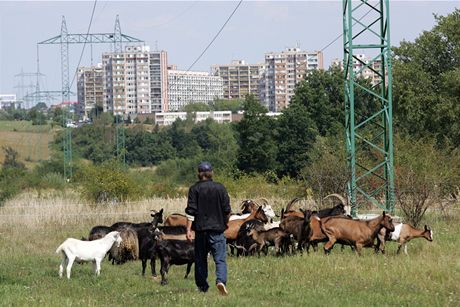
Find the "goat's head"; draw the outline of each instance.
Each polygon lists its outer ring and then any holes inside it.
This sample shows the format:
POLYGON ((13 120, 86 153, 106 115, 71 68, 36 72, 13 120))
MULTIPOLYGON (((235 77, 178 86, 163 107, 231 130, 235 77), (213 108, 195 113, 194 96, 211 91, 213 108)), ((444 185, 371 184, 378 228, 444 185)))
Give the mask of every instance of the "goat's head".
POLYGON ((395 229, 393 222, 393 220, 391 216, 385 213, 385 211, 383 211, 381 225, 390 232, 393 232, 395 229))
POLYGON ((154 228, 156 228, 158 224, 164 223, 163 222, 163 207, 160 211, 156 212, 155 210, 151 210, 152 224, 154 228))
POLYGON ((424 228, 423 237, 425 237, 429 242, 433 241, 433 232, 429 226, 425 225, 424 228))
POLYGON ((253 228, 251 228, 248 233, 248 236, 252 237, 256 232, 257 231, 253 228))
POLYGON ((265 213, 261 205, 257 210, 255 215, 254 218, 259 220, 265 224, 266 223, 268 223, 268 218, 265 213))
POLYGON ((255 202, 253 200, 247 199, 249 200, 244 200, 241 205, 241 209, 243 214, 250 213, 251 213, 256 210, 257 206, 255 202))
POLYGON ((122 241, 122 238, 120 232, 115 232, 114 236, 115 242, 117 247, 119 247, 122 241))

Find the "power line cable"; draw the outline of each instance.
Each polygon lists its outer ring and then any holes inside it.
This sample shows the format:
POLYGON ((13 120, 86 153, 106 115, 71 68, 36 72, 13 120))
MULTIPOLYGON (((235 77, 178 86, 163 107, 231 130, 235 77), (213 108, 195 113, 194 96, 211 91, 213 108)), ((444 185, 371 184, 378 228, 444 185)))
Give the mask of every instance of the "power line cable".
MULTIPOLYGON (((319 50, 322 52, 329 47, 339 39, 343 36, 343 33, 342 33, 335 38, 329 43, 324 47, 321 49, 319 50)), ((379 4, 378 2, 377 4, 371 8, 361 17, 352 25, 352 27, 354 26, 360 21, 368 15, 371 11, 375 9, 376 5, 379 4)))
POLYGON ((94 15, 97 3, 97 0, 95 0, 94 3, 92 10, 91 16, 87 31, 80 56, 72 81, 70 85, 69 90, 71 89, 73 85, 75 80, 78 73, 78 67, 80 66, 81 62, 85 49, 87 40, 91 27, 93 20, 94 15))
POLYGON ((240 0, 239 2, 233 11, 230 15, 217 33, 203 51, 198 57, 189 67, 187 70, 187 72, 191 70, 191 69, 201 58, 214 42, 223 30, 227 24, 231 19, 238 9, 241 4, 242 4, 243 0, 240 0))

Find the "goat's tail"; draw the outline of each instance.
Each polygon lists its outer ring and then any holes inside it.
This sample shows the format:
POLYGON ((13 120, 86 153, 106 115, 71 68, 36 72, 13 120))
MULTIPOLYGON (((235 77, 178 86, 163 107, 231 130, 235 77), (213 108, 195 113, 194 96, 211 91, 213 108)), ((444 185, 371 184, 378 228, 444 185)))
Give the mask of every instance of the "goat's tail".
POLYGON ((63 252, 63 244, 61 244, 56 250, 56 254, 58 254, 62 252, 63 252))

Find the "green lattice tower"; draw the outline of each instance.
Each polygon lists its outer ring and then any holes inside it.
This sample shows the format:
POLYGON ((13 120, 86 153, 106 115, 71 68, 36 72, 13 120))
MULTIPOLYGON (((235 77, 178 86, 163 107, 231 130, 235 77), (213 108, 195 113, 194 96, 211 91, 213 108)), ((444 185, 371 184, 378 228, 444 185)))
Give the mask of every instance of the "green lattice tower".
MULTIPOLYGON (((38 43, 40 45, 59 44, 61 48, 61 67, 62 89, 62 98, 63 102, 70 102, 69 58, 69 44, 97 44, 106 43, 113 44, 115 52, 121 52, 121 43, 144 43, 144 41, 121 33, 119 18, 117 14, 115 26, 115 31, 111 33, 81 34, 70 34, 68 33, 64 16, 62 16, 61 30, 61 34, 46 40, 38 43)), ((69 104, 63 120, 64 130, 64 138, 63 142, 64 156, 64 176, 66 180, 72 178, 72 141, 71 128, 67 128, 67 123, 73 113, 71 104, 69 104)), ((117 154, 124 155, 125 151, 124 146, 124 131, 119 135, 118 131, 124 130, 117 129, 117 154), (119 150, 119 143, 124 149, 119 150), (123 139, 120 142, 118 139, 119 137, 123 139)), ((124 157, 121 159, 124 161, 124 157)))
POLYGON ((343 28, 344 58, 345 96, 346 122, 346 146, 350 177, 348 184, 348 193, 351 201, 352 215, 356 216, 359 207, 372 204, 392 213, 395 205, 394 188, 393 147, 392 128, 392 83, 390 37, 389 0, 382 0, 371 3, 365 0, 355 1, 343 0, 343 28), (377 106, 375 111, 358 114, 355 110, 355 100, 358 96, 370 110, 372 105, 377 106), (371 84, 357 83, 358 76, 366 72, 372 72, 376 77, 371 84), (360 52, 370 56, 369 61, 359 56, 360 52))

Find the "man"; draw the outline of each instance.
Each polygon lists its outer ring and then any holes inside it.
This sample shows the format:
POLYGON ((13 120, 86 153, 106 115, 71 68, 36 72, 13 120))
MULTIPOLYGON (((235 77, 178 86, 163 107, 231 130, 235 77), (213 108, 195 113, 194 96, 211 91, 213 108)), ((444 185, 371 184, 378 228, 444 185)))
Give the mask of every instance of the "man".
POLYGON ((213 173, 211 163, 204 161, 199 164, 198 169, 198 177, 199 181, 190 187, 187 206, 185 210, 187 218, 187 240, 192 241, 192 228, 195 232, 195 281, 199 291, 207 292, 209 287, 207 280, 208 274, 207 256, 210 251, 216 265, 216 286, 222 295, 229 294, 226 288, 227 276, 226 253, 226 240, 223 233, 226 229, 231 210, 228 193, 223 185, 212 180, 213 173))

